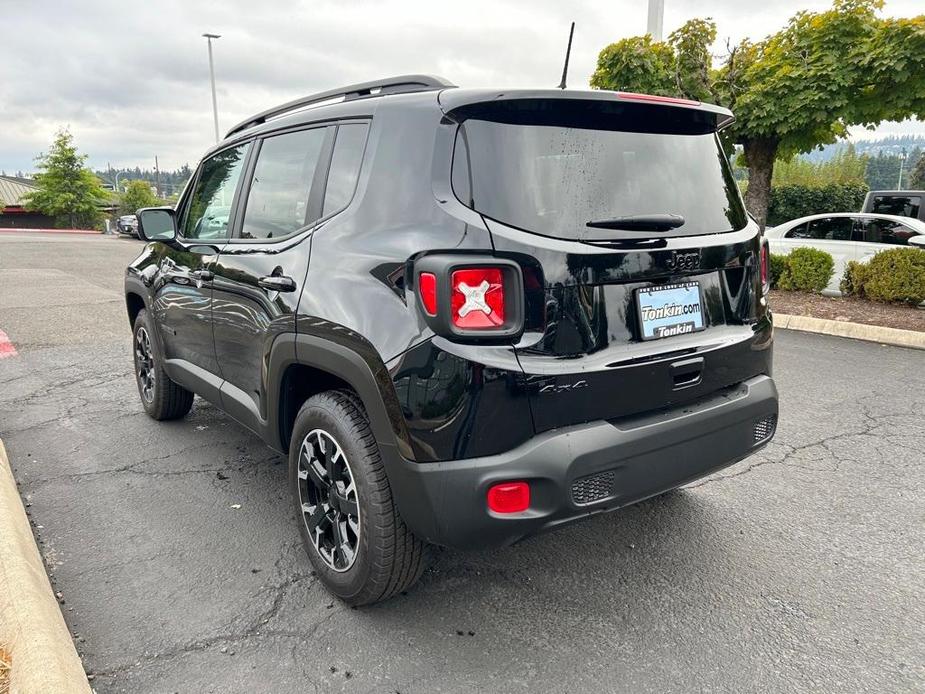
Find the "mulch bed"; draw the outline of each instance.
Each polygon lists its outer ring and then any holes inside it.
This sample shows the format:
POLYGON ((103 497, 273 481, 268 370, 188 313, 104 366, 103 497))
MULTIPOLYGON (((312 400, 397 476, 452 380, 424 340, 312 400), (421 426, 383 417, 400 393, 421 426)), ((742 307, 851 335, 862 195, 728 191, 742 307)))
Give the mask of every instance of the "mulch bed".
POLYGON ((783 314, 804 316, 925 332, 925 309, 899 304, 889 304, 874 302, 854 297, 829 297, 804 292, 771 290, 769 300, 772 311, 783 314))

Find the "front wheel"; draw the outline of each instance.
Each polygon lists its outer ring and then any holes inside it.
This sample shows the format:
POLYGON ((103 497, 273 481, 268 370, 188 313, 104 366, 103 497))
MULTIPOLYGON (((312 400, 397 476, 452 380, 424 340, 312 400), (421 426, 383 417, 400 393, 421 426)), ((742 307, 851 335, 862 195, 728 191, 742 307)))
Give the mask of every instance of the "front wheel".
POLYGON ((193 401, 193 394, 170 379, 164 370, 154 338, 153 326, 146 310, 142 309, 135 319, 133 333, 133 354, 136 382, 143 406, 148 415, 157 420, 168 420, 181 418, 189 412, 193 401))
POLYGON ((398 514, 377 446, 361 403, 352 392, 330 391, 308 398, 296 416, 289 454, 289 478, 302 538, 311 563, 328 590, 350 604, 359 605, 384 600, 416 583, 425 567, 425 544, 414 536, 398 514))

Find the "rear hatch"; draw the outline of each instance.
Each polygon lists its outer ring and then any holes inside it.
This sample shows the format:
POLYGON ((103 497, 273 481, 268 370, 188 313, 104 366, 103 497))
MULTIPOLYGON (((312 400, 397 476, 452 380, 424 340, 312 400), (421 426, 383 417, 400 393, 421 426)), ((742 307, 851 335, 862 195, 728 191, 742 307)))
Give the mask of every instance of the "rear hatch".
POLYGON ((449 117, 459 122, 452 171, 453 190, 460 201, 480 213, 491 233, 496 255, 515 260, 523 267, 527 329, 515 349, 524 372, 536 431, 602 419, 614 420, 694 400, 730 387, 754 375, 770 372, 770 327, 760 281, 760 240, 758 228, 747 216, 716 129, 732 117, 724 110, 681 101, 646 101, 637 96, 600 93, 572 96, 567 93, 500 94, 491 99, 444 104, 449 117))

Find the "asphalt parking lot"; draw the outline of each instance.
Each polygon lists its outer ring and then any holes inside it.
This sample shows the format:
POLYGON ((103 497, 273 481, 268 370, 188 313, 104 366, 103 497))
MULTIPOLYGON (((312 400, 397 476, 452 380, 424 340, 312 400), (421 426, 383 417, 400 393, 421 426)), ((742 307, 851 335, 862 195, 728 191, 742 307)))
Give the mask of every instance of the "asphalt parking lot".
POLYGON ((311 575, 285 488, 285 461, 221 412, 198 399, 189 418, 157 424, 143 413, 133 381, 129 330, 121 294, 123 266, 141 249, 139 242, 114 237, 0 234, 0 324, 19 354, 0 360, 0 429, 71 631, 97 692, 511 692, 925 692, 925 352, 784 331, 777 333, 776 374, 781 396, 781 421, 776 441, 760 454, 682 491, 501 550, 481 553, 438 551, 422 581, 408 593, 382 605, 351 610, 327 595, 311 575))

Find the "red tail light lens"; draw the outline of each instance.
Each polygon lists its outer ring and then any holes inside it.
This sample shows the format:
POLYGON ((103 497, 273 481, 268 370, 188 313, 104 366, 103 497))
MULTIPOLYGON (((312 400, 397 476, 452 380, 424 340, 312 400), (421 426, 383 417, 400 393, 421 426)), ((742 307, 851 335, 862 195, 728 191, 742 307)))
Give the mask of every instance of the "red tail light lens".
POLYGON ((505 322, 505 304, 503 272, 498 268, 470 268, 451 272, 451 301, 452 321, 454 326, 468 330, 490 329, 502 327, 505 322))
POLYGON ((518 481, 516 482, 507 482, 493 485, 488 491, 487 496, 488 508, 495 513, 504 514, 520 513, 528 509, 530 504, 530 488, 526 482, 518 481))
POLYGON ((435 316, 437 312, 437 284, 436 275, 428 272, 421 272, 418 277, 418 289, 422 304, 427 314, 435 316))
POLYGON ((760 273, 763 293, 767 293, 770 287, 770 255, 768 242, 762 242, 760 258, 760 273))

